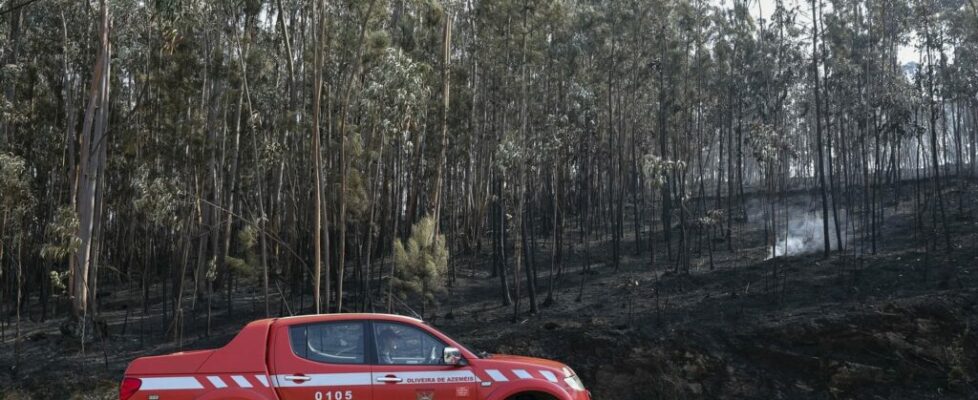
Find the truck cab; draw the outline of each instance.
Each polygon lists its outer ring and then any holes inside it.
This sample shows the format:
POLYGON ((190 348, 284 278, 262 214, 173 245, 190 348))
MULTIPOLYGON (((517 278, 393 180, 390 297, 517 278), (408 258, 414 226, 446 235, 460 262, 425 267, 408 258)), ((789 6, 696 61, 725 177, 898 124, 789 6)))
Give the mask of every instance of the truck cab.
POLYGON ((558 362, 528 357, 476 354, 434 328, 417 319, 388 314, 326 314, 261 320, 249 323, 225 348, 140 358, 131 362, 120 387, 120 400, 232 400, 590 400, 590 395, 572 369, 558 362))

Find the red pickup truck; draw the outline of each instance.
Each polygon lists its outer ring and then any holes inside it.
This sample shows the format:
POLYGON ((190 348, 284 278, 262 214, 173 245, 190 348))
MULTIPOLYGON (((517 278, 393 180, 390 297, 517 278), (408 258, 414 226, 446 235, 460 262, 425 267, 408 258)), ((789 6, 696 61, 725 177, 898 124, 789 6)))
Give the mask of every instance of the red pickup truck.
POLYGON ((186 352, 135 359, 129 366, 120 387, 120 400, 493 400, 590 400, 590 395, 577 375, 564 364, 547 360, 515 356, 476 354, 420 320, 402 316, 377 314, 329 314, 258 320, 249 324, 229 343, 221 349, 186 352))

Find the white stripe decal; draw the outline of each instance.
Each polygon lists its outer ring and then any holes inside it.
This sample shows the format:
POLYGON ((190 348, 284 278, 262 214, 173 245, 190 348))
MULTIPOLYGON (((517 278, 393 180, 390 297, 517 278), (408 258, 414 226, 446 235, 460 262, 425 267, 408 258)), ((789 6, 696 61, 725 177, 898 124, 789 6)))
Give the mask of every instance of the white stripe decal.
POLYGON ((242 376, 238 375, 233 375, 232 378, 236 384, 243 388, 250 388, 253 386, 252 385, 247 379, 242 376))
POLYGON ((545 377, 548 381, 555 383, 558 382, 556 375, 553 372, 544 370, 539 370, 540 374, 545 377))
POLYGON ((207 376, 207 378, 210 382, 213 385, 218 389, 227 387, 226 383, 219 377, 217 376, 207 376))
POLYGON ((286 376, 292 376, 287 374, 282 374, 274 376, 274 385, 277 387, 305 387, 328 386, 343 386, 366 385, 371 385, 371 374, 367 372, 365 373, 347 373, 325 374, 313 374, 305 375, 311 379, 301 383, 299 383, 285 379, 286 376))
POLYGON ((520 369, 516 369, 512 371, 515 375, 521 379, 531 379, 532 377, 526 370, 520 369))
POLYGON ((152 378, 139 378, 142 383, 140 387, 141 390, 179 390, 202 389, 204 388, 196 378, 192 377, 156 377, 152 378))
POLYGON ((503 374, 498 370, 492 369, 487 369, 485 372, 495 381, 500 382, 505 382, 510 380, 503 374))
POLYGON ((420 371, 416 372, 403 371, 399 372, 373 372, 374 384, 383 385, 387 383, 377 381, 376 379, 390 375, 403 379, 399 384, 446 384, 472 382, 480 382, 479 378, 471 371, 420 371))
POLYGON ((269 385, 267 377, 264 375, 255 375, 255 377, 264 387, 268 387, 269 385))

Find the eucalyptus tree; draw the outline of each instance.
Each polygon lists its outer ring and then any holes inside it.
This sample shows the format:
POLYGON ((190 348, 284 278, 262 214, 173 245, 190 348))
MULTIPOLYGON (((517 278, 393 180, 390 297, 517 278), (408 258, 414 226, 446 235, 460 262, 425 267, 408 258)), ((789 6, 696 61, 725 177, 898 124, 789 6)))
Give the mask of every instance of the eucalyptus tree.
POLYGON ((922 63, 921 79, 927 107, 930 155, 933 178, 933 191, 936 197, 937 205, 934 209, 933 216, 934 226, 938 225, 938 217, 942 226, 947 251, 951 251, 953 247, 945 207, 942 179, 941 144, 938 131, 940 124, 944 129, 943 116, 944 87, 937 74, 946 61, 944 50, 945 37, 943 24, 937 17, 941 11, 940 6, 937 2, 929 0, 920 0, 915 3, 916 25, 923 48, 921 50, 922 63))
MULTIPOLYGON (((314 234, 313 241, 314 255, 313 294, 316 313, 320 313, 324 310, 321 304, 322 298, 320 291, 322 268, 322 222, 324 217, 322 211, 323 196, 322 161, 320 122, 323 79, 323 53, 326 18, 326 12, 323 2, 315 2, 313 6, 313 61, 312 122, 311 142, 314 196, 313 214, 314 224, 313 230, 314 234)), ((330 301, 330 275, 329 260, 326 264, 327 285, 325 310, 328 312, 330 301)), ((327 254, 329 248, 327 243, 327 254)))
MULTIPOLYGON (((29 214, 35 201, 31 192, 30 187, 27 165, 24 160, 12 154, 0 153, 0 190, 4 195, 0 202, 0 261, 3 260, 6 243, 11 243, 11 247, 16 249, 17 253, 14 257, 7 257, 15 260, 14 274, 16 327, 13 337, 18 338, 22 335, 20 323, 23 296, 24 274, 23 250, 25 238, 29 235, 26 222, 29 221, 29 214)), ((19 347, 15 347, 16 356, 15 363, 19 361, 19 347)), ((4 270, 0 265, 0 273, 4 270)), ((5 339, 6 334, 0 334, 5 339)), ((1 299, 4 294, 0 293, 1 299)))
MULTIPOLYGON (((755 160, 761 165, 764 182, 764 191, 768 201, 767 220, 764 231, 767 243, 772 246, 770 255, 777 255, 778 222, 776 200, 778 192, 784 193, 789 178, 788 174, 791 164, 797 157, 798 153, 791 141, 793 116, 790 108, 796 94, 795 86, 797 77, 802 75, 804 69, 801 50, 798 45, 801 31, 793 22, 798 16, 797 10, 786 8, 780 0, 776 5, 770 21, 760 21, 758 37, 758 62, 752 73, 753 100, 756 104, 754 122, 750 125, 748 139, 755 160)), ((787 209, 782 211, 786 219, 790 216, 787 209)))
POLYGON ((954 247, 948 187, 978 165, 978 75, 971 66, 978 56, 978 11, 972 1, 887 1, 775 2, 769 21, 755 18, 758 2, 738 0, 729 5, 705 1, 354 0, 328 1, 269 0, 149 2, 130 0, 87 2, 49 0, 18 6, 0 16, 0 168, 30 194, 30 202, 4 188, 0 224, 0 293, 5 316, 39 302, 43 314, 99 318, 97 286, 129 285, 140 328, 181 342, 186 332, 209 333, 214 318, 234 319, 242 293, 261 293, 266 315, 377 309, 386 297, 388 309, 433 304, 424 289, 397 303, 390 290, 419 276, 408 262, 395 262, 395 243, 409 243, 414 231, 443 235, 447 269, 431 275, 430 287, 452 282, 463 259, 471 270, 487 269, 485 282, 518 317, 537 310, 538 278, 547 279, 544 306, 558 301, 567 271, 582 272, 574 286, 580 299, 599 266, 627 269, 626 242, 634 238, 634 252, 657 268, 664 252, 673 271, 689 272, 700 263, 704 235, 712 258, 715 242, 726 241, 731 263, 741 264, 751 206, 748 196, 767 197, 763 215, 768 247, 780 242, 790 217, 788 189, 803 188, 820 202, 825 244, 857 253, 885 248, 884 222, 893 209, 887 185, 900 197, 912 173, 916 208, 915 226, 942 230, 945 247, 954 247), (919 40, 919 64, 900 66, 899 49, 919 40))
MULTIPOLYGON (((424 115, 425 102, 431 89, 424 82, 424 68, 422 64, 411 59, 402 48, 387 47, 375 63, 368 68, 363 95, 359 100, 367 124, 363 129, 367 135, 363 138, 365 149, 360 161, 362 170, 367 173, 363 184, 367 191, 368 214, 366 218, 366 248, 364 252, 366 275, 363 284, 368 286, 362 288, 365 296, 371 297, 369 286, 372 269, 371 261, 375 251, 388 248, 382 244, 385 237, 378 229, 377 223, 388 224, 388 219, 381 217, 378 222, 378 213, 387 214, 382 209, 401 206, 400 202, 389 202, 390 196, 383 193, 393 191, 390 185, 392 180, 396 179, 394 167, 399 150, 409 145, 412 137, 424 115)), ((392 270, 390 277, 394 276, 396 271, 392 270)), ((395 215, 391 219, 396 220, 399 216, 395 215)), ((389 301, 388 308, 393 305, 389 301)))
POLYGON ((529 2, 514 0, 493 0, 479 3, 474 11, 487 23, 482 32, 485 55, 505 62, 482 72, 487 85, 482 92, 496 100, 488 122, 496 129, 496 138, 489 143, 495 147, 493 179, 496 190, 494 226, 497 253, 495 267, 503 282, 504 303, 509 304, 510 296, 506 281, 506 258, 503 254, 506 244, 506 231, 511 227, 517 234, 514 242, 512 283, 515 294, 514 317, 520 313, 521 267, 526 276, 531 312, 536 312, 536 294, 533 276, 531 251, 527 213, 532 210, 526 205, 535 195, 529 187, 530 181, 538 170, 538 163, 531 156, 531 150, 541 134, 534 124, 539 113, 529 97, 543 88, 543 75, 539 74, 547 44, 562 20, 562 6, 557 1, 529 2), (504 208, 514 208, 512 220, 507 225, 504 208), (505 186, 509 188, 504 196, 501 189, 505 186))

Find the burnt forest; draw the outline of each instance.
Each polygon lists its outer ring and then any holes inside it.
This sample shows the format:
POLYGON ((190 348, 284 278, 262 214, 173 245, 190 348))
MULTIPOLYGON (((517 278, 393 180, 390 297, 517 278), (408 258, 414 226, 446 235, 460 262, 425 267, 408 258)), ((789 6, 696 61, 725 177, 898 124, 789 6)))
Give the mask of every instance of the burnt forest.
POLYGON ((136 357, 223 346, 250 320, 326 313, 387 313, 420 318, 475 350, 555 359, 573 367, 596 400, 717 399, 978 399, 978 0, 0 0, 0 400, 117 400, 124 369, 136 357))

